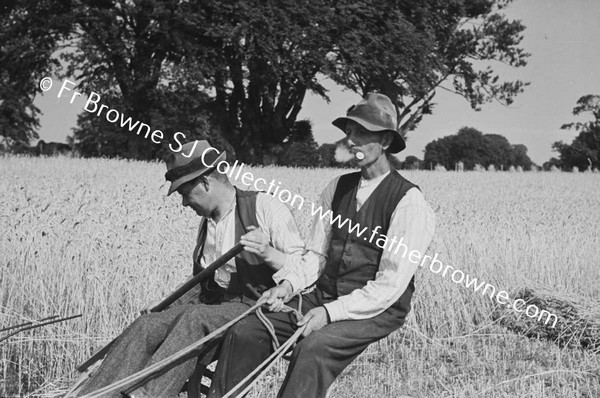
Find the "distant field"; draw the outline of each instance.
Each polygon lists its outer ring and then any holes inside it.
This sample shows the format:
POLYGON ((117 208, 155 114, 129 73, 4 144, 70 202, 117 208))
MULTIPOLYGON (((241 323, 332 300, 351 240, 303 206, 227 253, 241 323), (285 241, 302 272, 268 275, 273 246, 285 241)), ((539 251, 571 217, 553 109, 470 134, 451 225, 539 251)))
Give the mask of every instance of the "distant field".
MULTIPOLYGON (((56 314, 65 315, 84 313, 80 319, 22 333, 0 344, 0 395, 58 396, 63 393, 75 375, 75 367, 124 328, 148 302, 166 295, 191 272, 191 259, 198 219, 191 210, 181 208, 179 195, 165 197, 164 164, 94 159, 0 157, 0 327, 56 314)), ((568 292, 590 300, 600 300, 600 174, 439 172, 415 171, 402 174, 419 185, 437 215, 436 234, 428 254, 439 253, 440 260, 509 292, 521 286, 545 287, 558 293, 568 292)), ((600 355, 581 350, 561 349, 549 342, 532 340, 507 331, 489 318, 493 308, 492 301, 423 268, 418 274, 412 312, 405 328, 371 347, 352 364, 331 390, 330 397, 394 397, 410 392, 421 397, 600 397, 600 355)), ((343 171, 332 169, 294 169, 271 167, 250 169, 256 177, 281 181, 281 186, 314 202, 328 181, 343 171)), ((269 374, 251 396, 274 397, 285 366, 283 362, 278 370, 269 374)), ((308 238, 310 206, 293 212, 304 236, 308 238)))

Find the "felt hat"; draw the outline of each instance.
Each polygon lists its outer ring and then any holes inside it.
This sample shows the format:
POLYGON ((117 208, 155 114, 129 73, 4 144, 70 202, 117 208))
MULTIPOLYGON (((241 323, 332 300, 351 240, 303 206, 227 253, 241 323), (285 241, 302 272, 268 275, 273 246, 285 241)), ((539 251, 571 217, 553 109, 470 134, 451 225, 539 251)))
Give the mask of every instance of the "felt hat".
POLYGON ((397 112, 396 108, 392 102, 387 96, 377 93, 368 93, 358 104, 354 105, 349 108, 345 117, 340 117, 334 120, 332 124, 345 132, 346 124, 348 120, 352 120, 371 132, 379 132, 390 131, 395 135, 389 148, 391 153, 397 153, 405 149, 406 145, 404 139, 397 129, 397 112))
POLYGON ((197 140, 183 145, 180 151, 172 153, 166 160, 167 170, 165 177, 171 184, 167 195, 171 194, 179 188, 183 184, 199 176, 205 174, 219 163, 226 158, 226 151, 220 152, 214 148, 205 140, 197 140))

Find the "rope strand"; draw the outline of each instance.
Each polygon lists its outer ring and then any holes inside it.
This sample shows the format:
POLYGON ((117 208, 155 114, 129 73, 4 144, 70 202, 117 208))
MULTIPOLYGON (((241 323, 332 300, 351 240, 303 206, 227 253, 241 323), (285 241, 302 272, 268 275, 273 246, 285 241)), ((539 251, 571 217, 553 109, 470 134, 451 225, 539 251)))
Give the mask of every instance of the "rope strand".
MULTIPOLYGON (((258 318, 263 324, 267 330, 271 337, 273 350, 277 350, 279 348, 280 344, 276 335, 275 329, 272 323, 266 316, 263 312, 261 307, 256 310, 256 314, 258 318)), ((297 293, 298 299, 298 309, 296 310, 286 305, 285 304, 280 312, 291 313, 296 316, 297 321, 300 321, 303 317, 301 312, 302 306, 302 295, 299 293, 297 293)))
MULTIPOLYGON (((232 397, 236 390, 242 388, 244 384, 254 378, 237 396, 242 396, 248 392, 269 369, 275 364, 277 360, 285 356, 289 349, 293 349, 305 328, 305 325, 298 329, 284 344, 280 346, 273 324, 264 314, 261 308, 257 308, 256 313, 257 317, 263 324, 271 336, 274 352, 254 370, 228 392, 223 398, 227 398, 232 397)), ((294 309, 286 305, 284 305, 281 311, 294 314, 299 322, 303 317, 301 312, 302 304, 302 295, 298 292, 298 310, 294 309)))
POLYGON ((270 368, 275 364, 277 360, 284 356, 288 349, 294 345, 306 327, 306 324, 300 328, 282 345, 276 350, 252 372, 248 375, 228 392, 223 398, 228 398, 233 397, 235 392, 251 379, 254 378, 240 393, 234 396, 242 396, 247 393, 270 368))

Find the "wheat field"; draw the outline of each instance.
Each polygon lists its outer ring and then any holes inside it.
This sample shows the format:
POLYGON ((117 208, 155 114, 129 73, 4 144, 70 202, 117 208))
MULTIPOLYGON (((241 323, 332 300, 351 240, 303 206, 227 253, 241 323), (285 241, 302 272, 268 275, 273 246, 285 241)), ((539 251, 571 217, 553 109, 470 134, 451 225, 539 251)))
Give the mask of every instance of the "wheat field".
MULTIPOLYGON (((164 164, 102 159, 0 157, 0 327, 50 316, 84 314, 81 318, 24 332, 0 343, 0 396, 60 397, 75 378, 75 367, 118 334, 148 302, 164 297, 191 272, 191 259, 198 219, 193 210, 181 208, 179 195, 165 196, 164 164)), ((436 214, 436 234, 427 254, 439 253, 440 260, 509 292, 523 286, 542 287, 560 294, 575 295, 591 305, 600 301, 600 175, 579 173, 503 173, 411 171, 401 174, 419 185, 436 214)), ((600 354, 588 350, 561 348, 551 342, 531 339, 508 331, 490 317, 495 307, 489 299, 424 268, 417 273, 413 309, 403 329, 373 345, 351 364, 330 390, 330 397, 397 397, 402 394, 423 397, 600 397, 600 354)), ((253 175, 282 182, 281 186, 314 202, 328 181, 343 171, 334 169, 293 169, 273 167, 251 167, 253 175)), ((282 362, 252 391, 252 397, 274 397, 287 363, 282 362)), ((310 228, 309 205, 302 210, 291 209, 305 239, 310 228)))

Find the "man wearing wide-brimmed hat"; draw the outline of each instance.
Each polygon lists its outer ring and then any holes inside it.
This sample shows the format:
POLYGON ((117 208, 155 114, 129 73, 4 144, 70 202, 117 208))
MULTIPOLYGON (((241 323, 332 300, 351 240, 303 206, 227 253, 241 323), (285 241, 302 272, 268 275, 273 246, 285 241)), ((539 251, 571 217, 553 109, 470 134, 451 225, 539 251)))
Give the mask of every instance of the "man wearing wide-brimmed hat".
MULTIPOLYGON (((398 132, 396 107, 386 95, 369 93, 363 100, 349 109, 346 116, 337 119, 332 123, 346 133, 346 145, 360 171, 335 178, 323 191, 320 201, 323 211, 314 218, 308 251, 304 256, 286 255, 284 267, 275 278, 280 284, 265 293, 272 310, 278 311, 293 294, 316 283, 316 288, 304 296, 302 303, 304 318, 298 323, 287 313, 278 312, 267 314, 282 344, 300 326, 306 325, 302 339, 295 347, 284 382, 279 392, 279 397, 324 397, 332 381, 370 344, 388 335, 402 326, 409 311, 414 289, 414 274, 433 236, 435 219, 434 214, 418 187, 391 168, 388 156, 405 149, 405 142, 398 132), (333 217, 340 216, 339 222, 332 222, 319 216, 330 209, 333 217)), ((271 347, 269 335, 256 316, 250 316, 237 324, 226 334, 209 397, 220 397, 242 380, 269 354, 271 347)))
MULTIPOLYGON (((244 251, 217 270, 212 278, 206 279, 196 302, 176 305, 166 311, 142 315, 117 338, 99 369, 78 394, 82 394, 94 391, 134 373, 163 359, 197 341, 247 310, 257 298, 252 290, 261 292, 275 285, 273 275, 283 266, 284 254, 302 254, 304 245, 292 215, 287 207, 271 195, 261 192, 240 190, 233 186, 226 175, 218 171, 216 165, 225 160, 226 154, 213 149, 206 140, 184 144, 180 151, 172 154, 167 161, 166 179, 171 182, 168 193, 178 192, 182 198, 182 205, 191 208, 200 218, 197 244, 193 253, 193 271, 195 275, 239 242, 244 245, 244 251)), ((178 365, 128 395, 136 397, 165 397, 176 396, 192 373, 197 362, 195 358, 178 365)))

